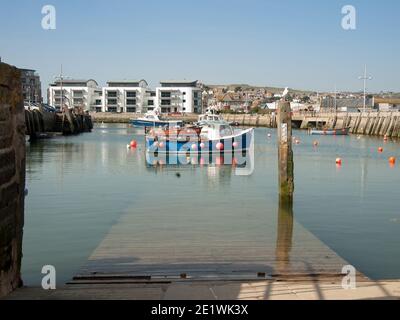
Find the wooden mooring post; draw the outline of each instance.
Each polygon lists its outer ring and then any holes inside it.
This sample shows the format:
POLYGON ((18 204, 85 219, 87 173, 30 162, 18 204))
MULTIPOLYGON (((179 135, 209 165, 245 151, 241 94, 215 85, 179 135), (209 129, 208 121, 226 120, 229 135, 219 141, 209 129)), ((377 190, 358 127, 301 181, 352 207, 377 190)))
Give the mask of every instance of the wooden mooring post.
POLYGON ((278 161, 279 183, 279 193, 281 198, 292 199, 294 190, 294 167, 292 145, 292 117, 290 103, 286 101, 280 101, 278 105, 277 125, 278 135, 278 161))

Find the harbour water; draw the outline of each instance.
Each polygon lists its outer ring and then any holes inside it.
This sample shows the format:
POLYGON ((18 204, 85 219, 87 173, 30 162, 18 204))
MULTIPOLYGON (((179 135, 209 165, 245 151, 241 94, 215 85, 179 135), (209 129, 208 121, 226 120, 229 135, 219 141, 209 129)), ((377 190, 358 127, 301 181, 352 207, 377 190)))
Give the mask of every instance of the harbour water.
MULTIPOLYGON (((26 201, 23 258, 23 278, 26 285, 40 285, 42 265, 55 265, 57 272, 57 279, 60 284, 71 279, 93 254, 104 249, 106 239, 117 233, 124 236, 115 238, 114 254, 128 242, 135 246, 136 260, 125 264, 125 268, 135 268, 135 261, 144 261, 148 264, 165 260, 165 264, 205 259, 212 256, 214 262, 223 263, 227 251, 236 256, 229 259, 248 265, 255 263, 258 252, 252 254, 239 248, 259 248, 267 259, 279 245, 278 218, 277 155, 275 129, 255 129, 255 142, 254 172, 250 175, 237 175, 231 167, 213 167, 192 165, 169 168, 147 166, 143 146, 144 142, 143 129, 135 129, 126 124, 98 124, 91 133, 36 142, 27 146, 27 185, 29 192, 26 201), (129 150, 125 147, 133 137, 140 143, 136 150, 129 150)), ((381 138, 363 137, 312 137, 300 130, 293 133, 301 143, 294 146, 295 176, 295 196, 293 208, 294 221, 285 222, 290 225, 290 249, 285 254, 299 256, 311 246, 326 246, 367 276, 376 279, 400 278, 400 220, 398 183, 400 176, 399 164, 391 168, 388 162, 389 155, 400 159, 399 142, 391 141, 384 143, 381 138), (341 167, 336 167, 335 160, 339 156, 344 161, 341 167), (319 140, 319 147, 313 147, 313 140, 319 140), (383 154, 377 151, 381 145, 384 149, 383 154)))

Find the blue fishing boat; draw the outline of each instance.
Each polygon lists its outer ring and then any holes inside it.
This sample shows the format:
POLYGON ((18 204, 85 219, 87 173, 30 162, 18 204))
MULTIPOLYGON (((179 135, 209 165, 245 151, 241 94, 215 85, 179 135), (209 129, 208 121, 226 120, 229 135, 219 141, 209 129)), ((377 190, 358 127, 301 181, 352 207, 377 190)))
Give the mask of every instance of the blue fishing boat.
POLYGON ((254 139, 254 129, 250 128, 245 130, 237 129, 232 128, 226 121, 209 121, 201 127, 195 126, 175 129, 155 128, 146 131, 146 149, 148 152, 165 153, 226 153, 244 151, 249 149, 254 139))
POLYGON ((131 119, 130 123, 134 126, 143 127, 165 127, 165 126, 169 127, 169 126, 173 127, 177 126, 179 127, 183 125, 183 121, 179 120, 166 120, 162 119, 160 115, 157 113, 153 111, 148 111, 144 116, 137 119, 131 119))
POLYGON ((311 129, 310 132, 311 135, 322 135, 339 136, 348 135, 349 133, 350 128, 344 128, 342 129, 311 129))

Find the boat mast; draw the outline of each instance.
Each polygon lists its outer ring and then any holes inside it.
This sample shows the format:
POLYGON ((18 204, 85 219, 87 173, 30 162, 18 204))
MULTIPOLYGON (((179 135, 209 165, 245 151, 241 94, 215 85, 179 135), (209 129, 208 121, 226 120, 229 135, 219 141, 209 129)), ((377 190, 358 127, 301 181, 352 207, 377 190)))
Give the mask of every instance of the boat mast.
POLYGON ((337 113, 337 85, 335 84, 334 99, 334 103, 335 113, 337 113))

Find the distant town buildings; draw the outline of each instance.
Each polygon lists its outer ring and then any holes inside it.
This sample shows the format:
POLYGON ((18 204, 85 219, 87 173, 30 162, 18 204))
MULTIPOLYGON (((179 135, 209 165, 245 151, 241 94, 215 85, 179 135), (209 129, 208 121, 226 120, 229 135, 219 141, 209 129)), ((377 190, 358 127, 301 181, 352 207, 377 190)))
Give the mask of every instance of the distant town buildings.
MULTIPOLYGON (((258 112, 274 112, 282 95, 283 89, 273 88, 252 87, 247 85, 204 85, 197 81, 179 80, 160 81, 160 85, 154 90, 150 89, 146 80, 130 80, 108 81, 106 87, 100 87, 96 81, 91 80, 58 80, 49 86, 48 93, 48 103, 60 109, 62 99, 64 106, 71 108, 81 108, 86 111, 120 113, 144 113, 158 107, 164 113, 201 113, 208 108, 223 112, 237 113, 258 112)), ((362 93, 326 93, 308 92, 289 89, 289 94, 285 97, 291 104, 292 111, 318 111, 361 112, 364 107, 364 97, 362 93)), ((367 111, 391 111, 400 110, 400 99, 396 99, 387 93, 375 96, 369 94, 366 100, 365 107, 367 111)), ((26 74, 33 80, 25 80, 25 83, 36 84, 29 89, 24 89, 25 97, 33 102, 40 98, 40 81, 34 70, 27 70, 26 74)))
POLYGON ((399 111, 400 109, 400 98, 374 98, 374 106, 380 111, 399 111))
POLYGON ((42 102, 42 98, 41 83, 39 74, 35 70, 29 69, 19 69, 21 72, 22 91, 25 104, 29 105, 30 104, 36 104, 42 102))

